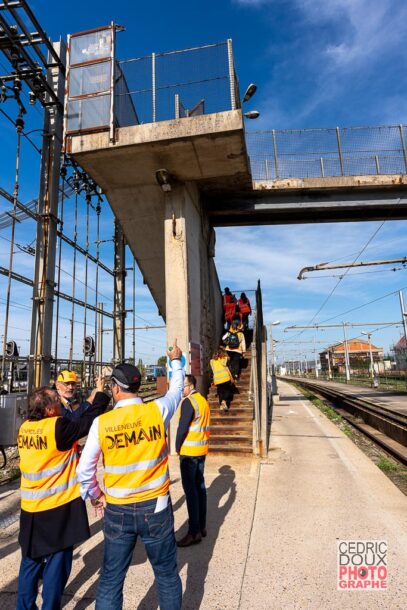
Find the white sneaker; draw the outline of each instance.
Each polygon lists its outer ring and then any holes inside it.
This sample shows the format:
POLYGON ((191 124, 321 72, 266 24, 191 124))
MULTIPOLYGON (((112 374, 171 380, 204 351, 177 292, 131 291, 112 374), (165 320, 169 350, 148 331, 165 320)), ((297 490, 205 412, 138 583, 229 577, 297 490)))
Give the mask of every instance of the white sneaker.
POLYGON ((228 409, 225 401, 222 401, 220 406, 220 410, 222 411, 226 411, 228 409))

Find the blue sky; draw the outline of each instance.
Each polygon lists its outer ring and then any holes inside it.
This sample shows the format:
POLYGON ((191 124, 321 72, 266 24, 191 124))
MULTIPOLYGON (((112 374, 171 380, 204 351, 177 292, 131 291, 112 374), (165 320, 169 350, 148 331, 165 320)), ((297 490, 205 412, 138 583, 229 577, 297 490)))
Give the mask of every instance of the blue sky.
MULTIPOLYGON (((45 29, 54 40, 69 33, 107 24, 112 20, 127 27, 118 37, 119 58, 124 59, 232 38, 236 66, 242 90, 250 81, 258 84, 258 91, 249 106, 261 111, 261 118, 247 126, 249 130, 398 124, 407 122, 407 45, 407 5, 404 0, 213 0, 203 3, 179 2, 121 3, 72 0, 65 12, 52 14, 46 2, 29 3, 45 29)), ((252 289, 258 276, 262 283, 266 321, 281 320, 273 334, 278 341, 293 340, 283 330, 285 325, 327 321, 371 322, 400 320, 400 309, 397 294, 389 294, 407 286, 407 271, 371 273, 344 278, 315 318, 318 311, 338 282, 338 278, 315 274, 302 283, 295 278, 302 266, 340 259, 344 262, 352 260, 376 232, 360 260, 370 260, 405 256, 406 222, 387 221, 381 228, 381 222, 217 229, 216 262, 221 283, 236 289, 252 289)), ((1 159, 1 184, 12 190, 14 131, 0 116, 1 141, 6 142, 1 159)), ((137 350, 144 361, 154 361, 164 350, 165 332, 159 330, 137 333, 137 350)), ((37 194, 36 171, 38 160, 35 153, 25 145, 20 196, 26 202, 37 194)), ((138 277, 137 292, 137 315, 154 324, 160 324, 154 304, 138 277)), ((391 328, 373 333, 373 341, 386 349, 400 336, 401 328, 391 328)), ((16 336, 23 343, 28 335, 17 329, 26 326, 27 310, 15 310, 14 323, 16 336)), ((284 347, 286 357, 295 358, 297 354, 311 352, 311 344, 289 345, 284 347)), ((339 330, 318 332, 317 340, 329 343, 342 339, 339 330)), ((31 299, 28 290, 13 286, 14 299, 24 305, 31 299)), ((0 264, 6 267, 7 243, 1 239, 0 264)), ((26 121, 33 128, 40 127, 38 109, 26 121)), ((29 269, 33 259, 22 254, 20 265, 29 269)), ((308 331, 301 335, 300 341, 312 341, 315 333, 308 331)), ((69 330, 67 321, 60 336, 66 337, 69 330)), ((6 279, 0 277, 2 295, 6 279)), ((0 213, 7 208, 0 201, 0 213)), ((111 233, 108 219, 105 232, 111 233)), ((355 330, 350 336, 357 336, 361 330, 355 330)), ((80 348, 79 336, 75 344, 80 348)))

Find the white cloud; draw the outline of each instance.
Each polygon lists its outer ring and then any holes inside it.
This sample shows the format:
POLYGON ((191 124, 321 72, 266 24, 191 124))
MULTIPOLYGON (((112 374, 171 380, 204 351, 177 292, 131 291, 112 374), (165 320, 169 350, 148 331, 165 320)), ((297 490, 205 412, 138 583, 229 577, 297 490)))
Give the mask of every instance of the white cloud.
POLYGON ((321 122, 320 111, 326 114, 335 113, 336 106, 339 112, 351 116, 364 105, 377 122, 405 122, 406 109, 401 92, 397 90, 397 79, 394 91, 388 85, 391 73, 397 78, 397 66, 403 80, 407 56, 404 43, 407 29, 407 3, 403 0, 287 0, 283 2, 276 0, 235 0, 242 9, 250 7, 269 20, 271 41, 268 45, 269 73, 259 89, 258 103, 261 116, 257 126, 261 128, 270 128, 270 126, 299 127, 311 117, 316 117, 315 127, 321 122), (276 23, 280 23, 284 10, 290 23, 283 34, 275 29, 276 23), (400 106, 384 101, 390 96, 401 101, 400 106), (383 98, 376 106, 372 93, 383 98))

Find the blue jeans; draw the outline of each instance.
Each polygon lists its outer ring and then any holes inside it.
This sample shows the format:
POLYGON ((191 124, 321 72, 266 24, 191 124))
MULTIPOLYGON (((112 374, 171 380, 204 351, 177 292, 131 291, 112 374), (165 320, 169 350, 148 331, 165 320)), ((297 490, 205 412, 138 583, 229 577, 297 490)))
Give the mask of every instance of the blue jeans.
POLYGON ((205 456, 193 457, 184 455, 180 457, 180 468, 182 483, 186 499, 189 521, 189 533, 195 536, 206 527, 207 498, 204 477, 205 456))
POLYGON ((63 591, 70 575, 72 565, 73 547, 68 547, 70 548, 35 559, 23 556, 20 567, 18 585, 18 597, 16 610, 37 610, 36 600, 38 592, 38 584, 41 577, 43 581, 43 588, 42 593, 43 601, 42 610, 60 610, 63 591))
POLYGON ((147 555, 154 571, 158 593, 160 610, 180 610, 182 601, 182 586, 178 571, 176 557, 176 547, 172 506, 170 499, 165 509, 155 513, 157 499, 148 501, 129 504, 107 504, 104 515, 104 556, 101 576, 96 599, 96 610, 121 610, 123 603, 123 587, 125 578, 132 559, 134 549, 139 535, 144 543, 147 555))

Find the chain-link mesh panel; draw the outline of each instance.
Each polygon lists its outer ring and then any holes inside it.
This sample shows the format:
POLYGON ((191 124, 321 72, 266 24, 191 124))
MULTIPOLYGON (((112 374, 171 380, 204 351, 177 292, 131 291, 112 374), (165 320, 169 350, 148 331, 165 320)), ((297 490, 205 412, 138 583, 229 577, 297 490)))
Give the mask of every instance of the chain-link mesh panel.
MULTIPOLYGON (((127 90, 115 95, 119 109, 125 104, 121 97, 130 96, 140 124, 177 118, 177 107, 179 111, 179 118, 200 114, 207 114, 231 109, 231 90, 229 74, 228 51, 227 42, 184 50, 158 54, 146 57, 119 62, 120 69, 125 77, 127 90)), ((238 87, 233 83, 234 91, 238 87)))
POLYGON ((332 129, 315 129, 284 131, 274 131, 247 133, 246 138, 254 180, 268 180, 293 178, 349 176, 381 174, 396 174, 405 173, 407 169, 407 160, 405 148, 406 127, 396 126, 332 129))
POLYGON ((147 56, 142 58, 134 59, 124 62, 119 62, 120 69, 126 82, 126 91, 117 95, 116 99, 119 104, 126 105, 129 96, 132 101, 140 123, 147 123, 152 122, 152 112, 153 108, 152 101, 152 56, 147 56))

